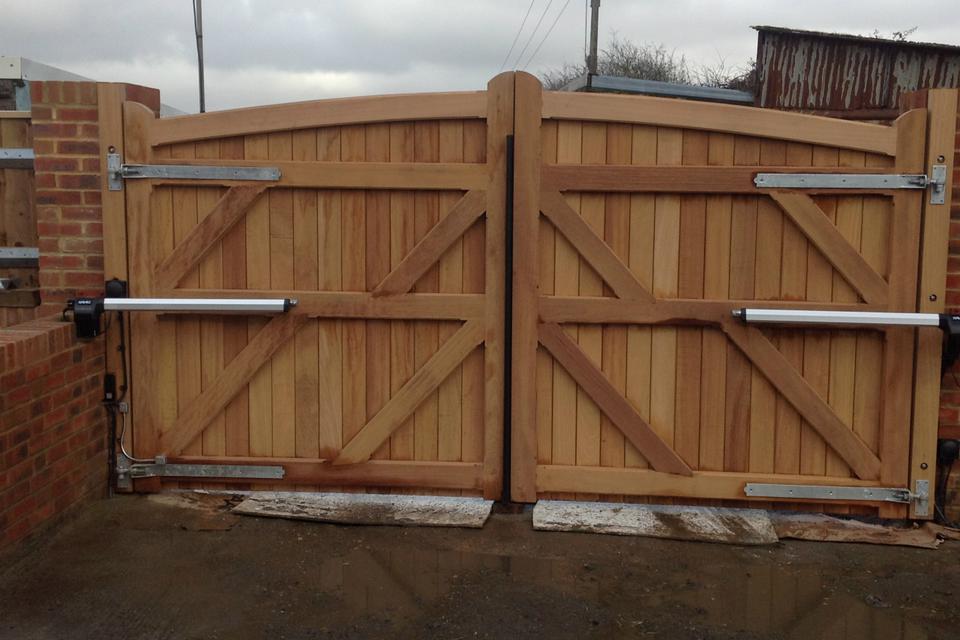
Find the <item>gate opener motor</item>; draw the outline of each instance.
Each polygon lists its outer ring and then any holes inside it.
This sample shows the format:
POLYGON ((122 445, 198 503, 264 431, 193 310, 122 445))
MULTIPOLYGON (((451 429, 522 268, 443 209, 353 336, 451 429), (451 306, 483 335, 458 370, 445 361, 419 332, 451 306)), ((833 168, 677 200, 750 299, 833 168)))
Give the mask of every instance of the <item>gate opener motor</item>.
POLYGON ((77 337, 83 339, 93 338, 101 334, 101 315, 107 311, 143 311, 157 313, 239 314, 264 314, 285 313, 297 305, 298 300, 287 298, 270 299, 184 298, 127 298, 127 282, 116 279, 105 282, 105 296, 101 298, 79 298, 68 300, 64 314, 68 311, 72 312, 77 337))
POLYGON ((740 308, 732 311, 733 316, 749 324, 781 324, 798 326, 817 325, 844 326, 886 326, 939 327, 943 333, 943 346, 941 362, 941 374, 945 373, 956 361, 960 355, 960 315, 931 313, 871 312, 740 308))

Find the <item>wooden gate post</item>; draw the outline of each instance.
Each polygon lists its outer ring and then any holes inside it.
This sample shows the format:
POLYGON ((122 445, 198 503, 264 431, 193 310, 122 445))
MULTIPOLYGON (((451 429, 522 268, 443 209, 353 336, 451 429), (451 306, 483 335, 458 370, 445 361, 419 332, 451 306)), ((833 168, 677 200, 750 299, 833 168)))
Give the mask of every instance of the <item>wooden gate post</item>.
POLYGON ((498 75, 487 84, 487 159, 489 178, 487 191, 485 241, 485 282, 487 301, 485 316, 484 375, 484 454, 483 495, 489 499, 499 499, 502 493, 503 479, 504 395, 505 319, 505 229, 507 189, 507 137, 514 132, 514 74, 509 72, 498 75))
POLYGON ((542 86, 534 76, 524 73, 516 73, 516 95, 513 210, 514 216, 513 249, 512 339, 511 437, 511 499, 518 502, 535 502, 537 453, 536 440, 536 376, 538 304, 538 260, 541 168, 541 140, 542 86))
MULTIPOLYGON (((955 139, 958 108, 958 89, 938 89, 927 91, 928 128, 925 172, 931 176, 933 164, 946 164, 945 203, 937 205, 929 203, 929 193, 924 193, 918 311, 929 313, 942 313, 945 308, 946 278, 955 139)), ((940 363, 942 332, 935 328, 919 328, 917 342, 910 472, 910 489, 916 491, 916 481, 927 480, 932 502, 935 485, 937 437, 939 418, 941 372, 940 363)), ((910 517, 933 518, 932 507, 924 517, 917 516, 915 505, 911 505, 910 517)))

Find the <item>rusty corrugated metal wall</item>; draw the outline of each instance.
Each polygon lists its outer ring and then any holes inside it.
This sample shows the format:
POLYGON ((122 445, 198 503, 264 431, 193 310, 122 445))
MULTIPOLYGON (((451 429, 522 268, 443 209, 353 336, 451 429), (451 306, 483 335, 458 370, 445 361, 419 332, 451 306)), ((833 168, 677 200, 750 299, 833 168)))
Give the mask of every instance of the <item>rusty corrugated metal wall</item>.
POLYGON ((790 30, 773 27, 754 27, 758 31, 757 82, 756 104, 763 107, 809 111, 850 118, 884 119, 895 117, 901 93, 924 88, 952 88, 960 86, 960 47, 894 41, 875 38, 790 30))

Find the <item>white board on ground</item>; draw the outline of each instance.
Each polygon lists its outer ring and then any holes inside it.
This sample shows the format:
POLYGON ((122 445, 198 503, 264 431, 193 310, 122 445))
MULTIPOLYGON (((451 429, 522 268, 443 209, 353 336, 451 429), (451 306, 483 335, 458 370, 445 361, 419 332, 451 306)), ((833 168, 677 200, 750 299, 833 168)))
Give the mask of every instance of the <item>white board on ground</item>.
POLYGON ((533 527, 538 530, 613 534, 746 545, 776 544, 778 538, 768 514, 763 510, 683 506, 540 500, 535 506, 533 512, 533 527))
POLYGON ((370 525, 391 525, 481 528, 489 516, 493 502, 481 498, 463 497, 334 493, 275 492, 253 492, 232 510, 239 514, 345 524, 370 525))

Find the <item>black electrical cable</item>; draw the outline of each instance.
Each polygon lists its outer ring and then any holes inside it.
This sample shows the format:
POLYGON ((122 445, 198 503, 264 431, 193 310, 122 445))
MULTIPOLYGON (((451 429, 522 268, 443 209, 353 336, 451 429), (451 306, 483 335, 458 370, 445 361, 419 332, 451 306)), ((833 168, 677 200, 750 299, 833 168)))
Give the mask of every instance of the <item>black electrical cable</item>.
POLYGON ((960 523, 956 523, 952 521, 946 516, 945 509, 950 476, 952 472, 955 461, 951 461, 949 465, 944 467, 939 473, 941 476, 935 495, 935 508, 941 520, 941 524, 953 528, 960 528, 960 523))

